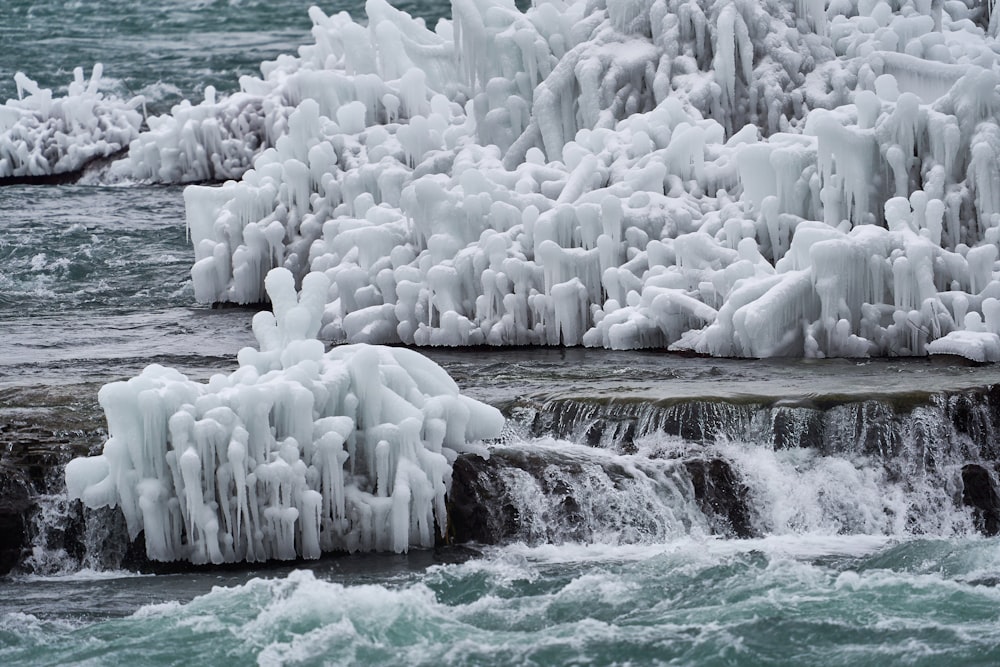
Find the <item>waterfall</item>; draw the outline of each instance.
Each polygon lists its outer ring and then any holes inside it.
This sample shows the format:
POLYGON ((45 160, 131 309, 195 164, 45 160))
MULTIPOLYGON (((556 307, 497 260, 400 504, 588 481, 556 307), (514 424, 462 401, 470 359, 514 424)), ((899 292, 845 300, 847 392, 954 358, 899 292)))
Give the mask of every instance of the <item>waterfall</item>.
POLYGON ((827 398, 817 403, 746 402, 700 399, 657 402, 575 397, 533 402, 524 398, 511 408, 506 440, 486 462, 464 458, 456 465, 452 520, 471 539, 486 542, 658 542, 683 533, 740 538, 786 533, 954 536, 979 531, 995 535, 1000 508, 996 488, 997 433, 1000 393, 995 386, 983 389, 844 401, 827 398))

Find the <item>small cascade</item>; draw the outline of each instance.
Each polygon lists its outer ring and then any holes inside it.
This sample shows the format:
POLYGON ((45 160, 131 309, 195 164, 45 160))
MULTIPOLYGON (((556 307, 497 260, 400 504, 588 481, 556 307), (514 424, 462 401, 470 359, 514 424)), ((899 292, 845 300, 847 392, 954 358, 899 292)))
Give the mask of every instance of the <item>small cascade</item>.
POLYGON ((47 575, 73 571, 81 569, 85 547, 80 533, 82 526, 82 514, 78 505, 70 502, 63 488, 55 492, 38 494, 35 498, 35 504, 30 523, 28 553, 20 565, 20 569, 37 574, 47 575))
POLYGON ((858 534, 896 536, 919 535, 949 536, 979 533, 996 534, 1000 512, 994 467, 965 463, 960 459, 938 460, 933 468, 925 465, 922 446, 909 447, 896 457, 882 459, 865 454, 825 453, 818 449, 797 446, 775 449, 764 444, 743 442, 693 443, 669 436, 650 436, 639 443, 636 453, 623 454, 549 438, 513 443, 494 450, 489 460, 462 457, 456 462, 449 518, 452 541, 491 543, 658 543, 688 535, 742 538, 781 534, 858 534))
POLYGON ((453 540, 489 543, 521 541, 531 544, 575 542, 626 543, 662 542, 687 534, 745 536, 748 528, 747 511, 740 490, 725 462, 691 457, 685 460, 652 458, 641 455, 620 454, 548 438, 495 448, 488 460, 465 456, 456 461, 449 515, 453 540))
POLYGON ((118 510, 109 508, 91 509, 69 499, 62 473, 62 465, 48 470, 41 484, 41 491, 32 495, 30 511, 25 512, 25 545, 22 549, 22 557, 17 566, 18 571, 47 576, 65 574, 85 569, 96 570, 114 570, 141 564, 145 560, 131 548, 124 519, 118 510))
POLYGON ((522 425, 521 431, 531 436, 550 435, 590 446, 624 452, 635 451, 635 439, 656 433, 678 437, 697 442, 712 441, 720 437, 734 437, 738 434, 757 433, 767 424, 760 422, 761 415, 751 406, 707 400, 703 401, 679 401, 662 404, 638 400, 616 401, 592 401, 585 399, 560 399, 545 402, 537 406, 521 407, 514 416, 522 425))
POLYGON ((1000 527, 1000 496, 997 492, 997 434, 1000 394, 996 386, 973 390, 842 401, 833 396, 808 403, 699 400, 662 402, 571 399, 543 400, 534 405, 524 398, 512 409, 505 442, 485 461, 463 457, 456 464, 450 516, 454 538, 490 543, 597 542, 627 543, 664 541, 679 534, 710 534, 728 538, 781 534, 958 535, 976 532, 995 535, 1000 527))

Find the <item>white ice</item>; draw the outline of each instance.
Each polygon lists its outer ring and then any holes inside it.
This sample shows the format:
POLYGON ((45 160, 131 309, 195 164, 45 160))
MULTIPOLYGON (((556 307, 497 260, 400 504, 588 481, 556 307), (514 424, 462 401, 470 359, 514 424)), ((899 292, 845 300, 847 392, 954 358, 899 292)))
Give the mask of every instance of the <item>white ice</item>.
POLYGON ((102 65, 96 65, 89 80, 85 79, 83 69, 77 68, 64 96, 54 96, 52 90, 43 88, 20 71, 14 77, 19 97, 0 104, 0 178, 49 176, 79 171, 94 159, 109 157, 128 147, 131 141, 139 136, 142 116, 138 109, 143 103, 142 97, 124 101, 102 91, 111 83, 104 78, 102 65))
POLYGON ((100 456, 72 460, 65 469, 68 493, 90 507, 120 506, 133 539, 142 532, 148 557, 159 561, 188 560, 196 563, 315 558, 330 550, 403 552, 412 546, 431 547, 447 527, 446 497, 451 485, 452 463, 460 452, 487 453, 480 441, 498 437, 505 421, 496 409, 463 396, 445 371, 414 350, 363 345, 343 345, 326 352, 316 336, 329 282, 323 274, 310 274, 297 295, 291 273, 275 268, 265 279, 274 312, 259 312, 252 325, 260 347, 240 350, 239 369, 229 375, 215 375, 206 383, 191 381, 175 370, 152 364, 136 378, 103 386, 98 397, 107 417, 109 437, 100 456))
POLYGON ((193 281, 199 301, 254 303, 265 300, 264 277, 274 267, 286 267, 299 282, 312 271, 329 280, 319 335, 328 340, 419 345, 587 345, 617 348, 659 347, 735 356, 831 356, 920 355, 942 351, 984 357, 983 336, 951 335, 959 331, 1000 335, 1000 322, 990 306, 1000 297, 997 263, 1000 234, 1000 43, 983 5, 972 0, 545 0, 521 13, 510 0, 453 0, 451 17, 431 29, 381 0, 368 0, 366 23, 312 9, 314 43, 262 65, 260 77, 243 77, 238 95, 181 106, 150 124, 115 171, 149 180, 178 182, 240 178, 219 186, 186 189, 187 220, 196 252, 193 281))

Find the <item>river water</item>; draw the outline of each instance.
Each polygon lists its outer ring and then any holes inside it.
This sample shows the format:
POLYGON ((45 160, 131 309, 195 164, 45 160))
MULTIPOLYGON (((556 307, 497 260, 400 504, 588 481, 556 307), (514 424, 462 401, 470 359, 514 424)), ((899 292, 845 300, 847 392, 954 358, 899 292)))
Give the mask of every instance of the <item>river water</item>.
MULTIPOLYGON (((68 553, 52 535, 69 509, 55 475, 36 521, 34 549, 18 572, 0 579, 0 665, 86 664, 598 664, 770 665, 999 664, 1000 653, 1000 540, 980 536, 960 496, 963 464, 996 460, 995 408, 986 387, 1000 383, 998 369, 937 361, 757 362, 684 358, 652 352, 515 349, 427 351, 471 396, 498 405, 511 419, 502 440, 493 445, 490 520, 497 517, 493 545, 449 546, 401 555, 359 554, 264 568, 150 575, 109 568, 99 551, 114 530, 89 536, 92 553, 68 553), (711 512, 697 502, 692 462, 722 461, 740 480, 741 510, 711 512)), ((234 369, 237 349, 252 343, 249 309, 212 309, 194 305, 181 188, 66 186, 0 188, 0 451, 51 460, 98 450, 106 434, 96 396, 103 383, 133 376, 150 362, 173 366, 198 379, 234 369)), ((143 93, 152 111, 163 111, 183 96, 197 99, 206 85, 233 91, 237 76, 307 40, 307 0, 109 0, 102 3, 6 0, 0 12, 0 97, 14 96, 12 73, 22 71, 47 86, 65 85, 73 67, 100 61, 123 95, 143 93)), ((421 2, 402 7, 434 20, 450 11, 446 4, 421 2)), ((358 2, 323 3, 323 10, 361 13, 358 2)))

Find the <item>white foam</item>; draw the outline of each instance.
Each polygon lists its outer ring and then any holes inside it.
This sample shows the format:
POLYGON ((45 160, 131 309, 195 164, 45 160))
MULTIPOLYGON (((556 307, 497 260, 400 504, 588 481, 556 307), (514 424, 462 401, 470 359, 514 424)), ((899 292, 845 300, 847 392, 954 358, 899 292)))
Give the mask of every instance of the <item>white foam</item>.
POLYGON ((14 575, 14 580, 24 582, 79 582, 106 581, 139 577, 149 577, 154 575, 122 570, 95 570, 87 567, 69 572, 40 575, 36 574, 14 575))
MULTIPOLYGON (((807 560, 828 556, 862 557, 876 552, 898 542, 899 538, 882 535, 844 535, 800 534, 796 535, 774 535, 750 539, 724 539, 708 536, 682 538, 665 543, 651 544, 584 544, 572 543, 529 546, 522 543, 489 549, 487 553, 492 562, 521 562, 541 565, 612 562, 633 562, 644 561, 666 555, 681 555, 700 556, 714 559, 755 552, 763 553, 769 556, 807 560)), ((468 567, 484 567, 478 562, 469 563, 468 567)))

